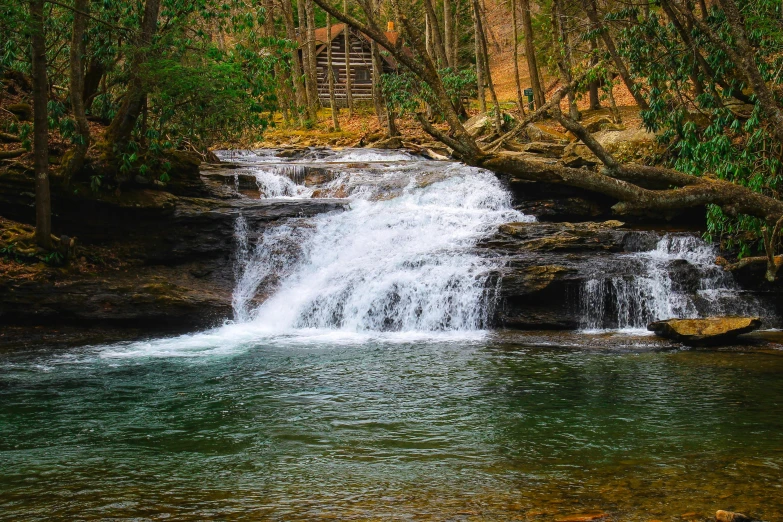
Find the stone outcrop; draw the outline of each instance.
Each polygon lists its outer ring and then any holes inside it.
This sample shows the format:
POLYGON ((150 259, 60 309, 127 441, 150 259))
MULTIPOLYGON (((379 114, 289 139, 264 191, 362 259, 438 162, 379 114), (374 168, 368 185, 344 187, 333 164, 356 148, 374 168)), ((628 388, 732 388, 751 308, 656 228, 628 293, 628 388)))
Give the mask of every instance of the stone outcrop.
POLYGON ((579 314, 576 305, 581 287, 586 277, 584 266, 590 263, 608 262, 612 254, 623 250, 631 232, 623 228, 620 221, 608 221, 601 223, 546 223, 536 222, 510 223, 500 226, 497 233, 479 245, 486 255, 498 258, 503 266, 495 275, 499 292, 499 305, 495 313, 495 322, 500 326, 525 329, 579 329, 579 314))
MULTIPOLYGON (((189 197, 154 188, 130 191, 120 194, 84 194, 79 199, 55 188, 54 204, 56 228, 76 237, 84 252, 89 252, 92 245, 102 245, 125 261, 120 269, 106 267, 91 273, 71 273, 53 268, 33 278, 0 277, 0 324, 25 324, 142 327, 146 330, 184 331, 213 326, 232 316, 231 302, 234 279, 236 241, 234 235, 237 219, 243 217, 251 242, 268 227, 280 225, 307 226, 308 218, 320 213, 345 209, 346 201, 330 199, 288 200, 258 199, 257 187, 254 200, 226 188, 225 180, 205 175, 192 182, 199 192, 210 197, 189 197)), ((20 203, 32 189, 32 177, 23 172, 8 174, 0 176, 0 200, 7 199, 16 203, 3 208, 4 214, 21 221, 32 222, 32 207, 20 203), (15 198, 9 192, 11 184, 16 184, 23 194, 15 198)))
POLYGON ((687 344, 720 344, 734 340, 737 336, 754 331, 761 326, 760 318, 748 317, 712 317, 704 319, 671 319, 652 323, 648 326, 648 330, 653 331, 656 335, 687 344))

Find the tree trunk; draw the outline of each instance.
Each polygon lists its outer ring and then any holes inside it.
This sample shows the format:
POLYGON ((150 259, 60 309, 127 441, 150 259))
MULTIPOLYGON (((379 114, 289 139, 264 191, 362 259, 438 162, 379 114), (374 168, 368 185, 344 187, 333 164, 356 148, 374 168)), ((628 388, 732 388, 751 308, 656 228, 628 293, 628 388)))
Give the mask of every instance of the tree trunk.
POLYGON ((455 45, 454 24, 454 13, 452 0, 443 0, 443 14, 444 36, 444 43, 447 65, 452 68, 455 67, 454 58, 455 54, 452 49, 455 45))
POLYGON ((318 87, 318 79, 316 63, 315 21, 315 17, 314 8, 312 0, 302 0, 305 8, 306 26, 307 37, 306 40, 306 50, 308 58, 308 69, 306 77, 311 80, 308 87, 309 95, 309 111, 310 119, 315 122, 317 121, 317 113, 320 106, 318 87))
POLYGON ((97 94, 100 86, 101 80, 106 72, 106 67, 100 59, 92 58, 88 64, 86 72, 84 76, 83 99, 83 103, 86 111, 90 109, 97 94))
POLYGON ((90 143, 90 131, 86 116, 84 101, 84 88, 85 82, 83 60, 86 51, 85 34, 90 6, 90 0, 75 0, 75 8, 69 61, 70 69, 70 99, 76 128, 75 145, 72 153, 68 161, 63 167, 63 177, 66 183, 82 168, 90 143))
POLYGON ((425 0, 423 1, 426 12, 430 19, 430 27, 433 39, 432 43, 434 47, 438 65, 438 68, 442 68, 448 66, 448 62, 445 48, 437 20, 438 20, 431 0, 425 0))
POLYGON ((525 51, 534 99, 536 108, 543 106, 545 102, 545 94, 542 87, 535 52, 535 48, 533 38, 533 31, 529 0, 520 0, 525 41, 525 51))
POLYGON ((583 4, 592 26, 601 30, 601 36, 616 68, 626 86, 634 98, 640 109, 644 110, 649 109, 649 106, 632 79, 624 61, 617 50, 613 40, 606 27, 601 24, 597 10, 595 0, 585 0, 583 4))
POLYGON ((484 66, 482 56, 482 44, 480 34, 480 28, 476 10, 471 8, 474 24, 474 38, 476 70, 477 86, 477 94, 479 105, 479 109, 481 113, 486 113, 487 109, 485 91, 484 66))
POLYGON ((517 15, 517 5, 516 0, 511 0, 511 10, 513 30, 513 52, 514 74, 516 87, 517 101, 520 113, 523 115, 525 114, 525 102, 524 102, 519 69, 519 37, 517 15))
MULTIPOLYGON (((351 28, 346 24, 344 30, 345 60, 345 65, 346 77, 345 81, 346 95, 346 103, 348 110, 348 114, 349 118, 353 117, 354 106, 353 101, 352 84, 350 58, 351 42, 351 28)), ((343 12, 347 15, 347 0, 343 0, 343 12)))
MULTIPOLYGON (((570 84, 572 80, 570 50, 565 25, 567 22, 563 7, 562 0, 554 0, 552 6, 553 44, 557 59, 557 64, 561 77, 563 84, 570 84)), ((569 90, 567 97, 570 117, 575 120, 579 120, 580 116, 573 91, 569 90)))
POLYGON ((36 242, 41 248, 52 249, 51 230, 51 200, 48 171, 48 116, 47 112, 48 98, 48 85, 46 55, 46 42, 44 18, 44 0, 30 0, 30 18, 32 61, 33 104, 34 119, 33 128, 33 144, 36 196, 36 223, 35 236, 36 242))
MULTIPOLYGON (((590 82, 588 87, 589 97, 589 108, 592 110, 597 110, 601 109, 599 93, 599 81, 596 79, 590 82)), ((598 62, 598 58, 596 54, 598 47, 595 39, 590 39, 590 48, 591 52, 590 65, 595 66, 598 62)))
POLYGON ((157 23, 159 15, 161 0, 146 0, 144 13, 138 39, 131 60, 131 75, 130 84, 125 94, 122 104, 105 134, 109 157, 113 158, 116 153, 124 151, 129 141, 133 130, 140 115, 147 92, 147 87, 139 74, 145 60, 149 55, 153 38, 157 30, 157 23))
POLYGON ((338 110, 335 98, 335 82, 332 58, 332 37, 332 24, 331 15, 327 14, 327 70, 329 91, 330 105, 333 127, 335 131, 339 131, 340 128, 338 116, 338 110))
POLYGON ((481 43, 480 50, 481 60, 486 76, 489 89, 495 108, 495 125, 498 135, 502 134, 502 118, 501 111, 492 79, 491 71, 489 66, 487 41, 481 12, 478 0, 473 0, 473 4, 477 21, 478 37, 481 43))
MULTIPOLYGON (((308 107, 306 89, 303 80, 303 73, 302 60, 297 50, 292 51, 291 70, 291 75, 296 103, 296 111, 300 126, 304 125, 304 113, 308 107)), ((287 40, 295 43, 298 42, 294 21, 292 5, 289 0, 281 0, 281 5, 287 40)))
MULTIPOLYGON (((289 108, 291 107, 293 98, 287 75, 284 72, 280 59, 275 59, 273 66, 274 76, 279 94, 280 102, 280 109, 285 123, 288 124, 290 120, 289 108)), ((265 0, 265 14, 263 26, 264 34, 267 38, 275 38, 276 34, 274 17, 275 15, 275 5, 274 0, 265 0)))
POLYGON ((618 124, 622 124, 621 116, 618 108, 613 94, 614 82, 610 80, 605 82, 605 89, 609 103, 612 116, 613 123, 618 124))

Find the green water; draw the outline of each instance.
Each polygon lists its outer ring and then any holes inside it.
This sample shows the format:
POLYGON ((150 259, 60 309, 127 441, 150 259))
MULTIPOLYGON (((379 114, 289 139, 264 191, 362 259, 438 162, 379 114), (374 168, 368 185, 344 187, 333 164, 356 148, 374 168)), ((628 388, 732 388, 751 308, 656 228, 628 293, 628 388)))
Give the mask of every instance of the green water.
POLYGON ((719 509, 737 509, 767 520, 783 520, 783 350, 712 351, 663 350, 643 339, 591 345, 578 335, 550 338, 495 334, 485 338, 444 341, 285 342, 280 340, 189 351, 188 346, 45 349, 0 353, 0 520, 152 519, 195 520, 349 520, 551 520, 565 514, 599 510, 620 521, 683 520, 682 515, 700 520, 719 509))

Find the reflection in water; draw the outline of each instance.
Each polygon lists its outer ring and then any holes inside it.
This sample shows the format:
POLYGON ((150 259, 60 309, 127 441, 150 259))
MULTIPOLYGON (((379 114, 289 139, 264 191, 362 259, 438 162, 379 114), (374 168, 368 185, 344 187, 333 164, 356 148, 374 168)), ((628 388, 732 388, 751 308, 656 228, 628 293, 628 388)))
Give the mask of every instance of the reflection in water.
POLYGON ((495 334, 465 342, 249 342, 225 352, 195 350, 190 357, 152 357, 131 346, 5 355, 0 360, 0 518, 9 520, 171 516, 177 519, 232 519, 415 518, 443 520, 450 517, 546 520, 558 515, 599 508, 619 520, 670 519, 686 512, 713 513, 717 509, 742 509, 770 521, 783 518, 783 422, 781 418, 783 353, 658 351, 651 339, 615 337, 592 348, 561 347, 580 343, 584 336, 506 338, 495 334))

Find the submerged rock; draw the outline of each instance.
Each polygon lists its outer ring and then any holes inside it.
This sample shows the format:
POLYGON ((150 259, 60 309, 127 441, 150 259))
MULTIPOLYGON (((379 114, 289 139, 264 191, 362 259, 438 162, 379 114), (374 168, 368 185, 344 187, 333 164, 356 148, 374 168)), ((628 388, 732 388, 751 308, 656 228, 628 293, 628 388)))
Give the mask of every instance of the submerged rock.
POLYGON ((750 522, 753 520, 751 518, 741 513, 727 511, 721 510, 717 510, 715 518, 717 522, 750 522))
POLYGON ((751 332, 761 327, 761 320, 756 317, 712 317, 704 319, 671 319, 652 323, 648 325, 648 330, 653 331, 656 335, 688 344, 718 344, 729 341, 742 334, 751 332))
POLYGON ((591 522, 595 521, 604 520, 610 516, 606 513, 602 512, 588 512, 586 513, 582 513, 562 516, 555 519, 555 522, 591 522))

